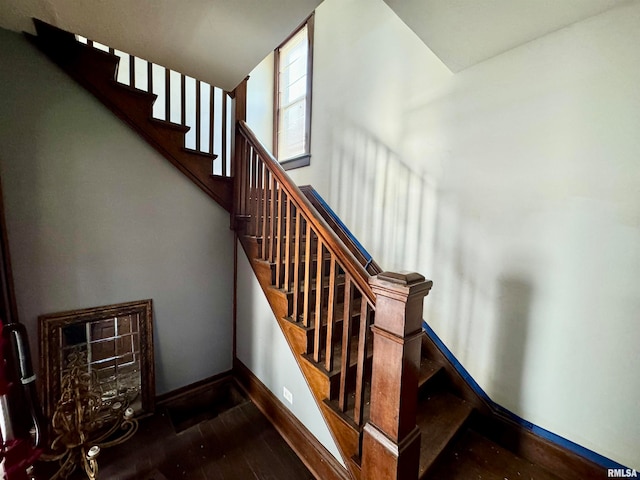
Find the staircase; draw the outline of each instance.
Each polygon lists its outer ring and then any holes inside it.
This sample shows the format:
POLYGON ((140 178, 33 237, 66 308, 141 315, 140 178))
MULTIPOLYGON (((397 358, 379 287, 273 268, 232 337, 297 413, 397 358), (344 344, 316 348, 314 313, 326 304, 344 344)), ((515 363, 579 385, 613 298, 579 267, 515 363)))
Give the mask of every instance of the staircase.
POLYGON ((156 95, 151 85, 140 91, 134 78, 126 86, 116 81, 119 60, 114 51, 102 51, 77 41, 75 36, 36 20, 38 35, 31 40, 46 54, 98 98, 211 197, 231 213, 232 224, 278 322, 322 412, 347 467, 342 478, 363 479, 491 479, 520 478, 549 480, 595 478, 603 473, 601 468, 578 456, 542 440, 504 416, 473 391, 432 339, 422 331, 422 303, 432 284, 419 274, 385 272, 356 244, 341 223, 309 188, 300 191, 244 122, 246 82, 232 92, 234 121, 228 116, 234 147, 231 157, 215 175, 216 155, 198 139, 196 148, 185 148, 184 96, 182 123, 173 123, 168 109, 163 120, 152 116, 156 95))
MULTIPOLYGON (((136 88, 135 77, 131 79, 130 86, 115 81, 120 59, 112 50, 106 52, 93 47, 91 43, 85 44, 79 42, 75 35, 34 19, 37 36, 29 36, 30 40, 68 74, 98 98, 103 103, 200 188, 229 212, 232 207, 232 172, 223 165, 220 174, 214 174, 214 165, 217 155, 198 148, 191 149, 185 147, 185 135, 191 128, 184 123, 186 115, 182 114, 182 123, 171 122, 170 108, 172 101, 166 100, 166 119, 155 118, 152 114, 157 97, 150 83, 147 90, 136 88)), ((182 76, 180 95, 184 112, 185 101, 184 76, 182 76)), ((166 75, 166 91, 170 91, 170 72, 166 69, 166 75)), ((199 127, 195 133, 199 135, 199 127)), ((226 93, 222 98, 226 100, 226 93)))

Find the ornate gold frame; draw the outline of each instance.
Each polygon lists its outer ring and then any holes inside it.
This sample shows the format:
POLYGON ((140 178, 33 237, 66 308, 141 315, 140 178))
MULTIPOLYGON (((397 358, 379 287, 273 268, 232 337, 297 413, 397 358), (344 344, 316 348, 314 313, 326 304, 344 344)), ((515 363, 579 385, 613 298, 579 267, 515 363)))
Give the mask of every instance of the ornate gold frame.
POLYGON ((59 352, 62 344, 61 330, 66 326, 80 324, 134 314, 139 314, 139 334, 142 411, 136 413, 141 414, 153 413, 155 405, 155 369, 153 350, 152 299, 138 301, 43 315, 38 317, 39 323, 40 354, 42 398, 45 414, 49 420, 52 416, 61 393, 61 369, 59 352))

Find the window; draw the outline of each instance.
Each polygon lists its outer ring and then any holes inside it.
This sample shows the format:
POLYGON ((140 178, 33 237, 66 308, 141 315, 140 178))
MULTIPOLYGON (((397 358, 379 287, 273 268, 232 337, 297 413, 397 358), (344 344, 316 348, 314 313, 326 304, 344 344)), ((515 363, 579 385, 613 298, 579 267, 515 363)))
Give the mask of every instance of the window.
POLYGON ((311 101, 313 26, 313 15, 279 47, 275 51, 275 92, 274 145, 275 155, 285 169, 290 169, 310 165, 310 135, 311 101))

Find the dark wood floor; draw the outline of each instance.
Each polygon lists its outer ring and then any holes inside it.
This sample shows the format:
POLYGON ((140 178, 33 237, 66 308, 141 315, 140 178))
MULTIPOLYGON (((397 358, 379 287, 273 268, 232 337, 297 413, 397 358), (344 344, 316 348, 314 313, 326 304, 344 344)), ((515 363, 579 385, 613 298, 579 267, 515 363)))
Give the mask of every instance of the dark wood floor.
MULTIPOLYGON (((99 456, 99 480, 176 480, 180 479, 199 480, 230 480, 271 479, 295 480, 314 479, 312 475, 270 423, 250 401, 246 401, 212 418, 201 422, 177 433, 166 410, 161 410, 154 416, 141 421, 139 430, 131 440, 124 444, 102 451, 99 456)), ((71 479, 86 479, 77 471, 71 479)))

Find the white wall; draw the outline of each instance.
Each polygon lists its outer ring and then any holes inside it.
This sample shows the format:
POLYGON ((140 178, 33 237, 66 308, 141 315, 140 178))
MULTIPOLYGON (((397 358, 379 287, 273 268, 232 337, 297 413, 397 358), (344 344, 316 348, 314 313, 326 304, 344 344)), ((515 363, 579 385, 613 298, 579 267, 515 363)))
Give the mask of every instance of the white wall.
POLYGON ((117 118, 32 47, 21 35, 0 30, 0 89, 4 98, 0 104, 0 164, 19 315, 28 328, 33 351, 38 351, 37 316, 46 313, 152 298, 154 306, 157 394, 164 393, 232 368, 232 316, 233 238, 227 213, 117 118))
POLYGON ((273 92, 274 86, 274 55, 272 52, 250 73, 247 88, 247 123, 260 141, 269 151, 273 152, 273 120, 274 98, 273 92))
POLYGON ((261 382, 276 396, 337 459, 342 462, 340 454, 317 405, 267 301, 242 247, 238 244, 237 272, 238 294, 242 300, 237 303, 237 358, 252 371, 261 382), (293 403, 289 403, 283 396, 283 388, 287 388, 292 393, 293 403))
POLYGON ((640 291, 640 135, 640 5, 636 1, 553 33, 453 75, 381 0, 325 0, 316 10, 311 166, 289 172, 299 184, 312 183, 384 268, 417 270, 435 281, 426 303, 425 318, 492 399, 533 423, 624 464, 640 469, 640 403, 640 358, 638 354, 640 291))

